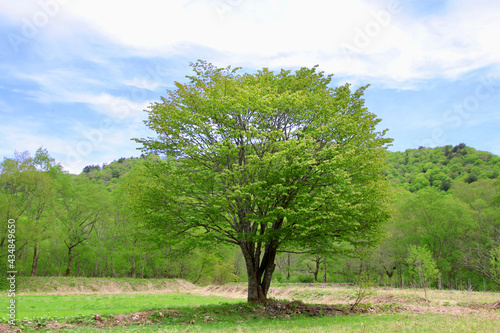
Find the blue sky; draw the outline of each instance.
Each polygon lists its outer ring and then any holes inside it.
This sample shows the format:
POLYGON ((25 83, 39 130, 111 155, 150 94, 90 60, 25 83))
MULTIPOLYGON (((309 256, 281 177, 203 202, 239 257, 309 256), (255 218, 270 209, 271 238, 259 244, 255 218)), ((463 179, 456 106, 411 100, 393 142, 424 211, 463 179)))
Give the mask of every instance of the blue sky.
POLYGON ((249 73, 265 66, 277 70, 319 65, 321 70, 334 74, 334 85, 350 82, 355 87, 371 84, 365 95, 367 108, 382 119, 380 128, 389 128, 388 136, 395 140, 390 150, 400 151, 421 146, 432 147, 462 143, 500 156, 500 48, 497 43, 500 30, 500 2, 492 0, 465 1, 379 0, 328 1, 324 0, 192 0, 167 1, 25 0, 0 2, 0 156, 9 157, 26 150, 33 153, 42 145, 70 173, 80 173, 85 165, 108 163, 119 158, 140 155, 137 144, 129 139, 152 135, 143 124, 147 105, 158 100, 177 81, 183 82, 191 72, 188 64, 202 58, 219 66, 240 66, 249 73))

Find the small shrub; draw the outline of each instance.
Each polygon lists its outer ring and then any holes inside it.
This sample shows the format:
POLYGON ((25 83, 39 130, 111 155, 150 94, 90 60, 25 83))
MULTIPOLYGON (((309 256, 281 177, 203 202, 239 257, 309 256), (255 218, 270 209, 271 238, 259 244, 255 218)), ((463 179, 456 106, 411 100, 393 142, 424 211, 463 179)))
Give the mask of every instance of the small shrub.
POLYGON ((368 273, 364 272, 360 275, 355 295, 357 297, 356 298, 350 309, 352 313, 356 307, 360 304, 362 300, 374 294, 375 294, 374 285, 372 278, 368 273))
POLYGON ((300 283, 314 283, 314 278, 312 276, 306 275, 301 275, 297 277, 297 281, 300 283))
POLYGON ((406 260, 410 268, 410 272, 416 280, 417 278, 420 283, 421 287, 424 287, 425 298, 428 302, 427 289, 432 281, 437 279, 440 277, 440 273, 436 263, 432 256, 432 254, 426 246, 422 247, 411 245, 409 247, 409 252, 408 256, 406 260))

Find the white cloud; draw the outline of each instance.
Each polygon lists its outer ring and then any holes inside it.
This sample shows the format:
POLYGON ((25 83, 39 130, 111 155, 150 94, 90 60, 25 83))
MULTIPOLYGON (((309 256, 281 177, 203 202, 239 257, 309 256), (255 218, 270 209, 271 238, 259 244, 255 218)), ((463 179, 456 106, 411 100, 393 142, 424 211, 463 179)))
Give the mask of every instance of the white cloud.
MULTIPOLYGON (((126 2, 117 0, 101 1, 96 0, 78 1, 49 0, 62 2, 54 19, 57 23, 47 27, 53 33, 63 30, 65 34, 71 34, 72 29, 80 31, 84 25, 109 39, 130 48, 130 52, 160 56, 182 51, 184 45, 198 45, 217 51, 221 56, 213 62, 224 61, 237 65, 248 64, 258 67, 273 65, 279 67, 317 64, 339 75, 354 77, 374 77, 396 87, 403 81, 444 77, 454 79, 467 72, 487 65, 499 63, 500 51, 496 44, 496 34, 500 29, 500 3, 487 0, 473 1, 459 0, 451 1, 438 13, 414 13, 410 2, 378 1, 359 0, 339 2, 319 0, 207 0, 126 2), (393 3, 399 3, 398 11, 393 10, 393 3), (353 54, 346 53, 346 48, 355 50, 353 54), (55 29, 58 23, 65 29, 55 29)), ((30 4, 8 6, 5 13, 29 18, 42 8, 36 1, 26 1, 30 4)), ((141 84, 132 80, 133 85, 141 84)))
POLYGON ((97 80, 88 78, 80 75, 82 73, 61 69, 35 74, 18 74, 17 78, 37 83, 40 86, 36 89, 16 90, 15 92, 22 93, 30 96, 35 101, 42 104, 61 103, 82 103, 87 104, 96 111, 109 117, 121 119, 129 118, 136 119, 150 103, 144 100, 143 95, 139 96, 132 90, 123 92, 123 96, 116 96, 103 92, 95 92, 103 89, 104 82, 97 80))
POLYGON ((147 89, 153 91, 154 91, 163 86, 163 85, 160 81, 152 80, 149 77, 148 79, 135 77, 131 80, 126 80, 125 79, 124 84, 132 87, 133 88, 143 89, 147 89))

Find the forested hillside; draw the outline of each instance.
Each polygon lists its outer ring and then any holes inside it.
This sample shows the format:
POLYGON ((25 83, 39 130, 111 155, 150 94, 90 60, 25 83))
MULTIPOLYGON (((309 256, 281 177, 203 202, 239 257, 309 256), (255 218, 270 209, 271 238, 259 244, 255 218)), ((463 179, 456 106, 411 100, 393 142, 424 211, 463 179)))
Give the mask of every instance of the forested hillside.
POLYGON ((431 187, 448 192, 452 183, 459 182, 472 183, 479 180, 497 179, 500 174, 500 157, 490 153, 476 150, 463 144, 460 144, 454 147, 450 145, 444 147, 434 148, 429 148, 409 149, 404 152, 387 152, 389 163, 386 170, 386 174, 390 182, 395 186, 414 192, 427 187, 431 187))
MULTIPOLYGON (((145 167, 143 161, 159 158, 153 155, 136 158, 121 158, 108 165, 93 165, 85 167, 80 175, 71 175, 64 172, 44 149, 39 149, 33 157, 27 152, 3 159, 0 171, 0 214, 3 222, 13 218, 16 222, 16 269, 20 275, 50 276, 55 275, 151 278, 160 277, 183 278, 198 284, 221 283, 246 280, 246 272, 240 251, 228 245, 194 244, 190 239, 180 238, 173 245, 165 246, 164 235, 143 228, 142 222, 129 210, 128 186, 137 182, 145 167)), ((385 237, 374 250, 348 257, 337 249, 327 249, 315 254, 282 253, 278 255, 275 280, 283 282, 354 282, 363 270, 375 276, 380 283, 407 285, 418 282, 412 271, 416 264, 410 260, 409 251, 411 246, 422 255, 428 252, 439 270, 440 277, 433 285, 445 288, 500 289, 500 157, 461 145, 435 148, 410 149, 404 152, 387 152, 388 162, 385 174, 393 189, 393 216, 384 226, 385 237)), ((8 237, 7 222, 1 224, 1 261, 7 265, 8 237)))

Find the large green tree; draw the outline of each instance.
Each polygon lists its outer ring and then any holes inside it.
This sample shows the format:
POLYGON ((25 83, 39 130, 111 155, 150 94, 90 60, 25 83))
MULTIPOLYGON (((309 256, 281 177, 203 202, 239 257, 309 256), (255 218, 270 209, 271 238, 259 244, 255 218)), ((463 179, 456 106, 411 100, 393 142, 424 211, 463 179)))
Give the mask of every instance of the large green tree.
POLYGON ((177 89, 169 90, 161 102, 150 105, 146 125, 158 134, 157 138, 137 139, 145 150, 165 154, 169 159, 147 163, 143 179, 130 189, 135 209, 150 227, 160 230, 164 240, 176 241, 182 233, 203 239, 233 243, 241 249, 248 274, 248 302, 265 302, 275 267, 276 253, 283 248, 316 248, 322 239, 353 244, 353 248, 367 245, 378 238, 381 223, 390 216, 386 204, 388 186, 383 175, 385 146, 390 142, 376 127, 380 120, 366 109, 362 96, 366 86, 352 92, 348 84, 335 88, 329 87, 332 78, 314 68, 302 68, 293 73, 285 70, 275 73, 265 68, 253 74, 239 74, 238 69, 222 68, 200 61, 192 65, 195 73, 186 84, 175 83, 177 89))

